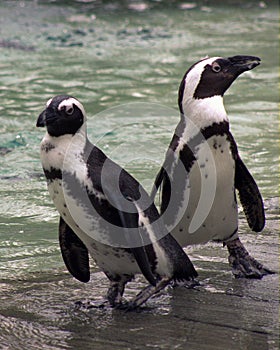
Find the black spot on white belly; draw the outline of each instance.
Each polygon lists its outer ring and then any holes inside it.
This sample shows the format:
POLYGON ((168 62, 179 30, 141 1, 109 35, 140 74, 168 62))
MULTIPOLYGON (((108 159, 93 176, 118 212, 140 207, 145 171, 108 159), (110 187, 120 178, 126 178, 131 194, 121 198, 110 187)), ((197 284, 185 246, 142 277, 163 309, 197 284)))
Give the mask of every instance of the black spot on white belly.
MULTIPOLYGON (((60 169, 56 169, 52 167, 51 168, 50 170, 43 169, 46 177, 49 182, 51 182, 57 179, 62 179, 62 173, 60 169)), ((61 187, 61 184, 60 185, 61 187)))
POLYGON ((47 153, 51 150, 55 148, 56 147, 52 144, 48 142, 46 143, 44 143, 41 147, 41 151, 43 151, 47 153))
POLYGON ((96 243, 92 242, 91 245, 91 246, 93 249, 98 251, 96 243))
POLYGON ((214 140, 213 143, 213 148, 216 149, 218 148, 218 145, 216 140, 214 140))

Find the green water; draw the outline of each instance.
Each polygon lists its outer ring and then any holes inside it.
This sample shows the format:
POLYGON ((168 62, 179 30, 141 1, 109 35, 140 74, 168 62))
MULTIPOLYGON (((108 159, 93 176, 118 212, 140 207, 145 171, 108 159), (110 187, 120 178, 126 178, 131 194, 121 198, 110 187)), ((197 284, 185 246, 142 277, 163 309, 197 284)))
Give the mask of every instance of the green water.
MULTIPOLYGON (((225 103, 231 122, 231 129, 237 141, 243 159, 257 181, 266 203, 268 223, 263 233, 258 236, 250 233, 241 212, 240 230, 244 242, 253 249, 257 258, 278 271, 278 248, 279 216, 278 193, 279 177, 278 80, 279 68, 278 31, 279 11, 276 1, 259 2, 253 1, 226 4, 177 2, 73 1, 0 1, 0 192, 0 349, 230 349, 278 349, 278 278, 274 276, 262 281, 238 282, 232 279, 227 263, 226 252, 216 245, 188 249, 189 254, 197 268, 204 285, 199 291, 168 291, 150 302, 151 307, 139 313, 124 314, 110 310, 75 310, 74 303, 78 300, 101 300, 106 293, 107 279, 92 266, 93 276, 89 284, 84 285, 76 281, 67 273, 60 255, 57 236, 57 214, 49 198, 39 159, 39 144, 44 131, 35 128, 36 119, 48 99, 56 94, 67 93, 79 98, 87 110, 89 135, 108 155, 125 167, 149 190, 159 167, 178 119, 177 102, 177 90, 183 74, 190 65, 205 55, 226 56, 242 54, 260 56, 263 64, 239 78, 225 95, 225 103), (230 301, 232 310, 244 309, 244 314, 227 314, 226 291, 232 290, 239 295, 240 289, 260 302, 256 305, 247 304, 239 298, 230 301), (267 289, 267 302, 257 294, 258 288, 267 289), (260 319, 249 316, 252 309, 257 310, 260 319)), ((126 295, 131 298, 144 284, 144 279, 138 278, 129 287, 126 295)))

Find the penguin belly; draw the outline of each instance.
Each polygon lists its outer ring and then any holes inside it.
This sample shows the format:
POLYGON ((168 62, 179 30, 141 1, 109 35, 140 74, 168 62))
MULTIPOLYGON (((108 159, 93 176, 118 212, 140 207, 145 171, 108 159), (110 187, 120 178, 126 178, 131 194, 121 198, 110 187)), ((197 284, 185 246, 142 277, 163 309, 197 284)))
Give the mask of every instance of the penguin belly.
POLYGON ((92 237, 101 237, 104 233, 103 239, 107 238, 108 232, 103 233, 104 229, 102 226, 102 219, 89 214, 76 200, 76 199, 68 194, 60 179, 49 182, 48 189, 51 197, 60 215, 67 224, 76 234, 80 238, 87 248, 90 255, 100 269, 106 273, 121 275, 126 274, 133 275, 141 272, 133 256, 128 249, 106 245, 95 239, 92 237), (80 227, 79 223, 82 223, 82 228, 80 227), (74 213, 75 218, 72 217, 74 213))
POLYGON ((182 246, 205 243, 210 240, 224 241, 232 237, 237 232, 238 220, 238 215, 234 184, 235 170, 235 164, 226 135, 222 136, 212 136, 207 140, 195 147, 194 153, 196 159, 192 165, 188 174, 183 192, 182 200, 180 204, 176 221, 170 229, 172 234, 182 246))

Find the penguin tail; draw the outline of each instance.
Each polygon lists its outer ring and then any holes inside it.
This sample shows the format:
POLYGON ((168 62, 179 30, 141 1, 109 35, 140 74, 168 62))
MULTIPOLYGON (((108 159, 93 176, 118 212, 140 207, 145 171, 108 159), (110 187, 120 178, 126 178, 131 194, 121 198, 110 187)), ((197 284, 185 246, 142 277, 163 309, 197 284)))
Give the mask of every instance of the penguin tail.
POLYGON ((172 279, 176 285, 196 285, 198 281, 194 281, 198 274, 193 264, 185 252, 179 244, 171 234, 169 234, 164 238, 169 241, 165 243, 168 247, 168 253, 169 259, 172 265, 172 279))
POLYGON ((193 286, 198 284, 198 282, 194 279, 199 276, 194 266, 189 258, 185 252, 183 250, 183 252, 182 256, 178 257, 177 256, 177 261, 174 262, 174 267, 173 274, 172 278, 175 285, 193 286))

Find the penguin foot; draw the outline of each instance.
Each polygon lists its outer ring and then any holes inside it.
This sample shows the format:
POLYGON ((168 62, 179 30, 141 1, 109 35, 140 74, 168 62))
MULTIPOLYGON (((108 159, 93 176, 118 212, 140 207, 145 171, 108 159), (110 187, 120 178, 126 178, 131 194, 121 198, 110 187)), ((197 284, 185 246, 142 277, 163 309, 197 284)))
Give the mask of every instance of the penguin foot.
POLYGON ((176 280, 172 280, 171 285, 173 288, 180 287, 184 287, 188 289, 192 289, 198 286, 200 286, 200 282, 199 281, 195 279, 192 279, 188 281, 186 280, 182 281, 176 280))
POLYGON ((126 311, 133 311, 140 307, 143 304, 150 298, 161 291, 164 288, 171 282, 170 278, 163 278, 154 286, 150 285, 144 288, 137 294, 135 298, 128 302, 116 305, 115 308, 118 309, 126 311))
POLYGON ((232 272, 235 278, 246 278, 261 279, 264 275, 274 274, 275 272, 265 267, 250 255, 244 246, 241 242, 239 238, 226 243, 229 253, 229 258, 228 256, 229 263, 232 268, 232 272))
POLYGON ((110 286, 107 292, 107 299, 111 307, 116 308, 122 305, 122 298, 124 291, 125 286, 128 281, 131 280, 131 276, 122 276, 124 277, 120 280, 115 281, 113 280, 110 281, 110 286))
POLYGON ((123 302, 115 305, 114 308, 114 309, 119 310, 126 311, 124 312, 134 311, 139 307, 135 305, 134 304, 131 300, 131 302, 127 301, 129 302, 123 302))

